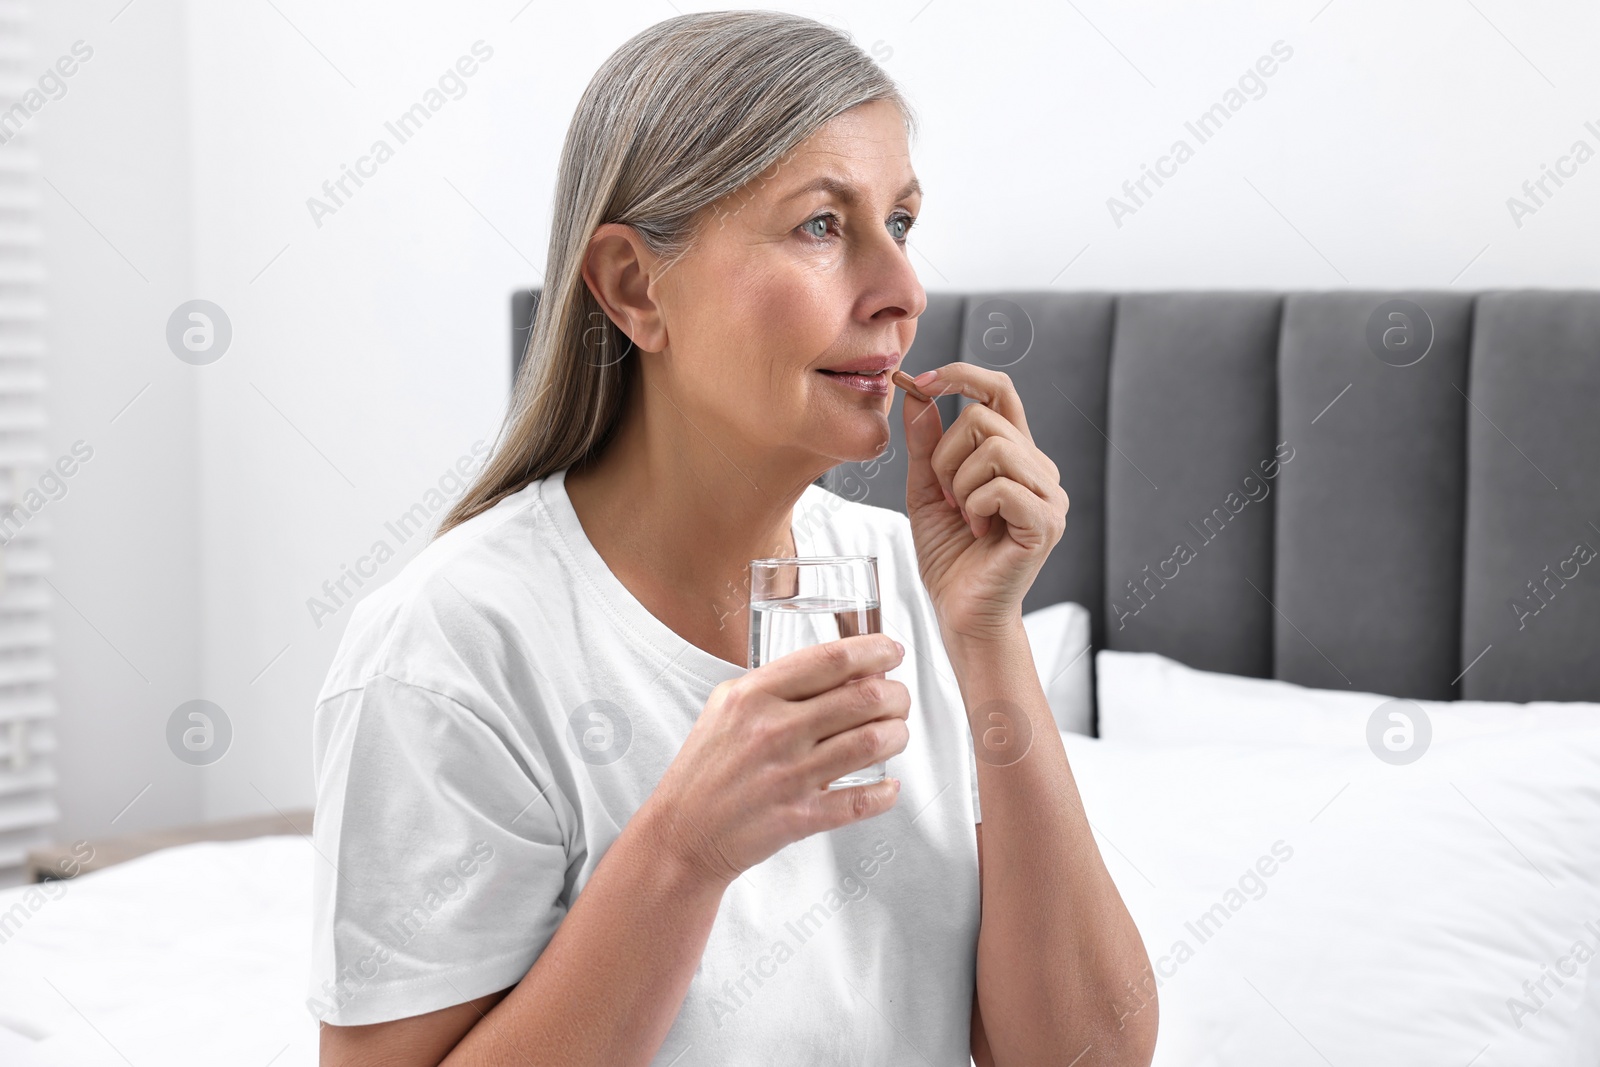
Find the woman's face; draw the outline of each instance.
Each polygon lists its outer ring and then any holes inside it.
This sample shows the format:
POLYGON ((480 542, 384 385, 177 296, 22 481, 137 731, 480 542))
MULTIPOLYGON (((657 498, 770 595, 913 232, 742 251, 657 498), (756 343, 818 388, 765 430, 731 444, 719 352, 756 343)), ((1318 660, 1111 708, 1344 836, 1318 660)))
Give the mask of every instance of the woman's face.
POLYGON ((874 101, 839 115, 773 168, 705 212, 695 247, 652 288, 663 318, 667 344, 654 379, 699 431, 734 446, 816 467, 873 458, 889 443, 888 415, 893 389, 887 378, 910 346, 927 299, 909 261, 905 238, 921 204, 900 111, 888 101, 874 101), (875 360, 876 375, 866 390, 823 370, 875 360))

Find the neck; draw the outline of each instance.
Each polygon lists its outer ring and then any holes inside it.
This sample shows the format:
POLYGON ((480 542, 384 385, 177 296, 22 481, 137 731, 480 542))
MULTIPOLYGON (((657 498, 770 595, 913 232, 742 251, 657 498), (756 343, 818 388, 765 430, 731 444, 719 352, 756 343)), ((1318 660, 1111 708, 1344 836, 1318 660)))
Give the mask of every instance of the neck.
POLYGON ((660 396, 656 404, 645 404, 650 383, 635 379, 621 424, 603 452, 585 465, 568 469, 565 483, 571 503, 595 549, 636 597, 682 636, 705 647, 694 635, 744 622, 748 601, 749 560, 797 554, 791 530, 793 507, 808 486, 829 467, 813 453, 762 453, 732 439, 718 427, 660 396))

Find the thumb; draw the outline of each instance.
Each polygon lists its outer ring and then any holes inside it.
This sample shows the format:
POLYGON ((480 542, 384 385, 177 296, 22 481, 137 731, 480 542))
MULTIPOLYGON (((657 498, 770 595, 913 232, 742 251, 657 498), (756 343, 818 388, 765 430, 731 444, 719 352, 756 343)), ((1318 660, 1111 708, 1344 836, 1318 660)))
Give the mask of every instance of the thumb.
POLYGON ((942 438, 944 430, 936 403, 921 401, 904 392, 902 417, 909 459, 906 491, 907 511, 943 501, 944 493, 931 464, 932 452, 942 438))

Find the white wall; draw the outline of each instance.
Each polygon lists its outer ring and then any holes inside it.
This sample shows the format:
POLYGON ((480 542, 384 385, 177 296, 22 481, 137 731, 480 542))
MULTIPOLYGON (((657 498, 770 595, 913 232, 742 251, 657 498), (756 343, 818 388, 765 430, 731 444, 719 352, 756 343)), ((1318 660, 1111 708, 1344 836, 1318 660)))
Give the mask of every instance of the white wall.
MULTIPOLYGON (((56 515, 59 584, 146 676, 145 684, 69 609, 59 609, 67 823, 87 832, 111 802, 156 783, 117 826, 308 805, 310 708, 349 611, 315 625, 306 601, 381 538, 402 551, 372 581, 391 578, 422 538, 398 545, 383 523, 411 506, 479 438, 492 439, 507 392, 509 291, 540 281, 558 148, 577 96, 607 53, 675 6, 642 2, 570 7, 522 2, 178 5, 171 0, 110 0, 40 17, 41 56, 93 35, 97 59, 53 111, 45 172, 151 279, 142 282, 66 207, 50 204, 56 440, 99 433, 106 443, 56 515), (342 207, 316 224, 305 203, 376 140, 480 38, 494 54, 342 207), (173 706, 195 696, 224 706, 236 731, 228 756, 203 772, 176 762, 160 732, 173 706), (216 301, 232 319, 233 347, 213 365, 193 368, 166 352, 161 330, 172 307, 194 296, 216 301), (104 421, 147 380, 152 388, 112 427, 104 421)), ((927 195, 912 254, 929 289, 1067 288, 1591 287, 1599 283, 1600 159, 1586 162, 1518 226, 1506 202, 1581 139, 1600 151, 1599 13, 1575 0, 1530 7, 1503 0, 1163 3, 906 1, 792 8, 847 28, 906 87, 925 124, 916 160, 927 195), (1293 53, 1205 144, 1184 129, 1280 40, 1293 53), (1117 225, 1106 202, 1183 137, 1194 155, 1117 225)))
POLYGON ((41 223, 45 269, 47 410, 46 454, 54 459, 82 438, 94 453, 67 482, 68 490, 33 522, 45 522, 57 596, 51 614, 57 649, 57 754, 63 839, 99 838, 149 827, 198 821, 203 813, 203 780, 197 769, 177 762, 165 745, 165 724, 170 713, 201 686, 198 453, 195 374, 167 351, 163 338, 167 314, 193 290, 190 144, 186 129, 190 95, 184 11, 172 3, 139 3, 112 21, 122 1, 76 5, 34 3, 32 55, 24 62, 30 82, 81 40, 93 53, 29 123, 41 161, 41 223))

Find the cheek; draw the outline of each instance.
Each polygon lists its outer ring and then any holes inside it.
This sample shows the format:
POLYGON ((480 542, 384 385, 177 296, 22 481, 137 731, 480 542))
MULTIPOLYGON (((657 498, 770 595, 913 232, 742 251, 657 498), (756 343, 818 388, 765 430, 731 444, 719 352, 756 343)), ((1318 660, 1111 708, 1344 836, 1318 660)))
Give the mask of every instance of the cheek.
POLYGON ((674 375, 692 396, 697 383, 711 381, 719 383, 716 393, 747 393, 764 370, 762 351, 771 328, 765 311, 744 286, 732 286, 714 275, 695 279, 691 287, 680 282, 680 292, 675 293, 670 327, 674 352, 674 375))
POLYGON ((752 401, 763 401, 769 423, 775 410, 803 411, 816 384, 808 376, 817 364, 842 355, 838 339, 849 331, 851 306, 849 294, 839 291, 832 274, 817 262, 795 257, 774 247, 765 247, 752 254, 748 249, 735 249, 707 258, 704 270, 694 274, 692 335, 695 366, 685 373, 719 376, 724 396, 741 398, 740 408, 752 401))
POLYGON ((831 293, 821 279, 805 272, 795 272, 786 277, 768 279, 757 291, 750 294, 741 315, 751 332, 759 337, 762 362, 776 378, 780 376, 791 382, 803 381, 803 375, 830 356, 838 356, 837 340, 847 328, 849 317, 849 301, 831 293))
MULTIPOLYGON (((695 422, 726 427, 728 433, 753 447, 792 448, 801 441, 808 448, 849 459, 862 459, 880 453, 888 443, 886 424, 863 417, 871 402, 844 392, 815 372, 816 366, 861 354, 849 296, 809 272, 792 272, 784 278, 743 276, 696 310, 696 336, 701 343, 688 372, 717 383, 713 389, 690 387, 681 404, 695 422)), ((887 413, 893 397, 882 399, 880 410, 887 413)))

